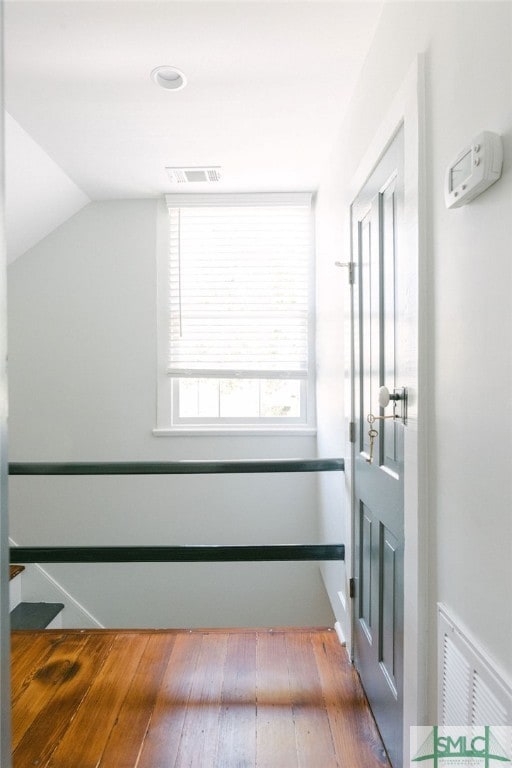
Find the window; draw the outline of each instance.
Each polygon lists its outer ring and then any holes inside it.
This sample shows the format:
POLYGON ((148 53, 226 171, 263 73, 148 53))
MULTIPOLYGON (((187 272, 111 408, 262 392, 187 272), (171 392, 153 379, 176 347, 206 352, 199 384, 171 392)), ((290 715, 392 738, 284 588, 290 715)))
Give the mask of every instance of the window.
POLYGON ((311 194, 299 193, 287 195, 168 195, 168 248, 165 271, 160 272, 160 296, 162 301, 160 345, 159 428, 178 430, 302 429, 312 424, 311 358, 312 240, 311 194))

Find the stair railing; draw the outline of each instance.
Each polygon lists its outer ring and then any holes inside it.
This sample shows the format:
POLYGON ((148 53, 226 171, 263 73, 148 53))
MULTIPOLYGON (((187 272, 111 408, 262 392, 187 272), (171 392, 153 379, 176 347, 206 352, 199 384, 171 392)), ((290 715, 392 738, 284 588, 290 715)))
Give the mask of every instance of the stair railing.
MULTIPOLYGON (((10 548, 10 561, 19 563, 138 562, 230 562, 253 561, 344 561, 345 547, 340 543, 326 544, 231 545, 115 546, 52 546, 34 547, 18 546, 10 548)), ((218 460, 188 460, 169 462, 124 462, 24 463, 14 462, 9 464, 9 474, 14 476, 91 475, 186 474, 265 473, 344 471, 344 460, 340 458, 316 459, 218 460)))

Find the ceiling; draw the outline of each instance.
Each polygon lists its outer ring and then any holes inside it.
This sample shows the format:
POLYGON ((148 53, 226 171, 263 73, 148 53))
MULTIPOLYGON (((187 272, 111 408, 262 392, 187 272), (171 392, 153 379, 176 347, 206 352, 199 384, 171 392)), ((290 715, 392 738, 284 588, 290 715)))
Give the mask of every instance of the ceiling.
POLYGON ((316 189, 374 32, 382 6, 381 2, 246 2, 121 0, 80 2, 7 0, 4 4, 6 109, 19 125, 89 198, 96 200, 155 196, 169 191, 259 191, 316 189), (168 179, 165 166, 222 165, 222 181, 212 184, 177 185, 168 179), (188 76, 188 86, 176 92, 161 89, 149 79, 152 68, 165 64, 176 66, 188 76))

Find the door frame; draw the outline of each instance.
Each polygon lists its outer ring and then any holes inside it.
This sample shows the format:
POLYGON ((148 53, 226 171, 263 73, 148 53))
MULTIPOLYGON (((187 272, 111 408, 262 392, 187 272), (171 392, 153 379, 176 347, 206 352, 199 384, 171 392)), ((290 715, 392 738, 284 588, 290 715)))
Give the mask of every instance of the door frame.
MULTIPOLYGON (((4 84, 2 71, 0 75, 0 104, 1 108, 0 121, 0 764, 6 768, 11 767, 11 757, 10 644, 9 594, 9 547, 7 493, 8 472, 7 445, 7 333, 6 284, 7 280, 6 263, 4 202, 4 174, 5 162, 4 139, 4 84)), ((0 62, 3 62, 3 6, 0 0, 0 62)))
MULTIPOLYGON (((427 703, 428 615, 428 583, 427 494, 428 486, 427 449, 428 399, 427 376, 427 306, 426 299, 427 267, 426 263, 424 139, 425 114, 424 55, 418 55, 375 135, 349 187, 350 201, 354 201, 402 124, 404 128, 404 198, 405 244, 409 257, 411 294, 408 298, 408 319, 411 333, 404 343, 408 373, 403 385, 408 387, 408 404, 407 425, 404 432, 404 636, 403 745, 404 765, 408 764, 410 726, 426 724, 428 717, 427 703)), ((345 455, 351 457, 346 471, 346 506, 351 510, 346 557, 347 575, 354 577, 355 528, 354 467, 355 444, 347 442, 345 455)), ((350 308, 350 375, 347 379, 350 419, 354 423, 354 334, 353 289, 351 285, 350 308)), ((352 658, 354 649, 355 601, 352 601, 350 620, 350 654, 352 658)))

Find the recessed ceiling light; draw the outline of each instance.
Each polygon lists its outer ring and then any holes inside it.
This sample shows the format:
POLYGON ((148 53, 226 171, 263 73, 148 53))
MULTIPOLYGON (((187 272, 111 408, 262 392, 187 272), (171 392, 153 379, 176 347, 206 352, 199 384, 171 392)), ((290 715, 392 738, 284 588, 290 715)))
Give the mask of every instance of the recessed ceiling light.
POLYGON ((155 68, 151 73, 151 78, 156 84, 165 89, 170 90, 181 90, 186 84, 186 77, 181 71, 176 68, 171 66, 164 65, 155 68))

